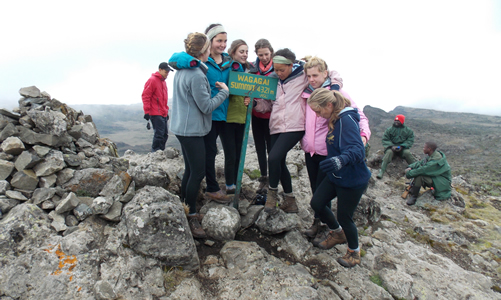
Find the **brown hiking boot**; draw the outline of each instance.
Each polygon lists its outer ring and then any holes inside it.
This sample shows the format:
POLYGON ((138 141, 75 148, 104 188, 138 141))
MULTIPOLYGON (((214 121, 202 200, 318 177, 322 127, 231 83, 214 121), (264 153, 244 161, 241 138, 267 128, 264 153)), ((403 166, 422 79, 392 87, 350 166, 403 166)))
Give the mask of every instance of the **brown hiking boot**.
POLYGON ((338 263, 345 267, 350 268, 355 266, 356 265, 361 263, 360 251, 353 251, 348 249, 346 254, 342 257, 337 258, 338 263))
POLYGON ((216 202, 225 204, 230 202, 232 201, 232 197, 225 194, 222 190, 218 190, 217 192, 207 192, 206 191, 205 196, 211 200, 216 202))
POLYGON ((318 231, 319 231, 320 224, 320 220, 319 218, 315 218, 313 223, 311 227, 304 232, 308 237, 312 238, 316 236, 318 231))
POLYGON ((318 227, 317 233, 315 237, 312 242, 313 245, 317 247, 318 247, 320 243, 326 239, 328 234, 330 230, 329 230, 328 226, 319 224, 318 227))
POLYGON ((193 238, 206 238, 207 236, 201 225, 199 221, 199 214, 192 216, 188 216, 188 219, 190 228, 193 238))
POLYGON ((295 198, 294 196, 287 196, 286 194, 284 202, 280 207, 284 212, 289 213, 297 213, 298 211, 298 209, 295 198))
POLYGON ((335 232, 329 229, 329 233, 327 235, 326 239, 319 243, 318 247, 322 249, 329 249, 338 244, 342 244, 346 243, 346 239, 343 229, 339 232, 335 232))
POLYGON ((256 192, 257 193, 263 194, 264 193, 267 191, 269 182, 268 180, 268 176, 263 176, 258 179, 258 180, 260 183, 256 192))
POLYGON ((265 205, 265 212, 271 214, 278 212, 277 208, 278 204, 278 197, 277 193, 278 189, 269 189, 266 202, 265 205))

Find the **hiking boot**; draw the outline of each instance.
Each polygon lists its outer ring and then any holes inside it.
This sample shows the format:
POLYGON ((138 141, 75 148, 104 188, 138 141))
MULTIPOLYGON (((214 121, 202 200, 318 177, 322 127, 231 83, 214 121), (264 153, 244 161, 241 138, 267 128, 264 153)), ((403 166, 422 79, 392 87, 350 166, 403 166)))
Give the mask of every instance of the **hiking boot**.
POLYGON ((278 194, 277 196, 278 189, 269 189, 266 202, 265 205, 265 212, 271 214, 278 212, 277 208, 278 206, 278 194))
POLYGON ((223 192, 222 190, 218 190, 217 192, 207 192, 206 191, 205 196, 211 200, 216 202, 225 204, 230 202, 232 201, 232 197, 230 197, 223 192))
POLYGON ((419 195, 419 191, 421 187, 419 186, 412 186, 409 191, 410 196, 409 197, 406 202, 406 204, 410 206, 415 204, 419 195))
POLYGON ((315 218, 313 223, 311 227, 304 232, 306 235, 307 236, 311 238, 315 237, 317 233, 319 230, 320 224, 320 220, 319 218, 315 218))
POLYGON ((262 194, 267 192, 268 188, 269 181, 268 180, 268 176, 261 176, 258 180, 260 183, 256 192, 257 193, 262 194))
POLYGON ((378 174, 377 177, 378 179, 382 179, 384 174, 384 171, 381 169, 378 174))
POLYGON ((329 229, 329 233, 327 235, 326 239, 319 243, 318 247, 322 249, 329 249, 338 244, 342 244, 346 243, 346 239, 343 229, 339 232, 335 232, 329 229))
POLYGON ((312 242, 313 245, 317 247, 318 247, 321 242, 326 239, 328 234, 330 230, 329 230, 328 226, 319 224, 318 227, 317 233, 315 237, 312 242))
POLYGON ((195 218, 200 222, 202 222, 203 218, 204 218, 205 214, 196 213, 195 215, 192 215, 188 217, 195 218))
POLYGON ((189 224, 189 225, 193 238, 206 238, 207 236, 200 223, 197 215, 193 215, 195 216, 188 216, 189 224))
POLYGON ((350 268, 355 266, 356 265, 361 263, 360 252, 361 251, 354 251, 347 249, 347 253, 342 257, 337 258, 338 263, 345 267, 350 268))
POLYGON ((284 212, 289 213, 297 213, 298 211, 298 209, 295 198, 294 196, 287 196, 286 194, 284 202, 280 207, 284 212))

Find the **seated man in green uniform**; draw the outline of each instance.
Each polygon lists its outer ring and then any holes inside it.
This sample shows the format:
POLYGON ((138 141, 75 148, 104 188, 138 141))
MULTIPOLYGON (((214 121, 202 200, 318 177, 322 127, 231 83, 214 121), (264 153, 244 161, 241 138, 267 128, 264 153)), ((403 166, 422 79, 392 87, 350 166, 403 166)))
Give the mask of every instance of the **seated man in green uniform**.
POLYGON ((393 125, 385 130, 383 137, 382 142, 385 152, 382 163, 381 168, 377 176, 378 179, 381 179, 386 170, 387 166, 392 160, 394 154, 398 155, 402 157, 406 160, 408 164, 412 164, 415 160, 411 153, 409 149, 411 148, 414 142, 414 134, 411 129, 404 125, 405 120, 405 116, 400 114, 395 117, 393 125))
POLYGON ((437 145, 433 142, 426 142, 424 146, 423 151, 426 156, 422 161, 419 161, 409 165, 405 172, 407 178, 414 178, 414 182, 409 192, 410 196, 406 203, 408 205, 414 205, 417 199, 421 187, 434 187, 434 196, 436 200, 444 200, 451 197, 451 170, 444 153, 437 150, 437 145))

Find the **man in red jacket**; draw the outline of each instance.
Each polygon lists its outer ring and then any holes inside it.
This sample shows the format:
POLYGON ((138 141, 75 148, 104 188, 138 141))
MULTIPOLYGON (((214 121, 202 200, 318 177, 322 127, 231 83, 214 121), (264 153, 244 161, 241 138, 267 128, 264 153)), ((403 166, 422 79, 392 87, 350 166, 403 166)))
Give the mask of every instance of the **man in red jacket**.
POLYGON ((168 127, 167 123, 168 119, 168 108, 167 103, 168 99, 167 86, 165 80, 172 69, 170 67, 166 62, 162 62, 159 66, 158 72, 152 74, 152 75, 146 83, 142 94, 143 108, 145 114, 144 117, 148 122, 150 119, 153 126, 154 132, 152 147, 152 152, 159 150, 164 150, 168 137, 168 127))

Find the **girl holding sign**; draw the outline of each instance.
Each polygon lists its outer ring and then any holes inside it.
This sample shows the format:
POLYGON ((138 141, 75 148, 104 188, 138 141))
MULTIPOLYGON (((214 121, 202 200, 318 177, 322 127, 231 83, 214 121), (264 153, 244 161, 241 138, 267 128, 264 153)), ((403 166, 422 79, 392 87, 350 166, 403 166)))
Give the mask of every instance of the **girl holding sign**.
POLYGON ((185 170, 182 181, 181 190, 181 200, 189 206, 189 212, 188 219, 193 237, 205 239, 206 235, 200 224, 201 216, 196 213, 196 202, 201 182, 205 174, 205 136, 210 132, 212 112, 220 106, 229 96, 229 90, 224 82, 214 82, 218 92, 211 97, 211 89, 206 76, 208 69, 204 63, 208 60, 210 52, 210 41, 204 33, 190 33, 185 41, 186 52, 175 53, 169 60, 169 64, 177 70, 173 84, 173 94, 171 130, 180 142, 185 163, 185 170))
MULTIPOLYGON (((226 123, 226 136, 228 139, 228 151, 225 151, 225 170, 226 190, 228 194, 231 191, 235 191, 241 152, 245 128, 247 108, 250 98, 236 95, 230 95, 226 123)), ((232 59, 231 67, 231 71, 248 73, 250 65, 247 61, 248 55, 248 47, 245 41, 239 39, 232 42, 229 50, 229 54, 232 59)))
MULTIPOLYGON (((272 101, 264 99, 256 98, 254 101, 254 107, 252 113, 252 132, 261 175, 258 182, 260 182, 257 193, 265 193, 268 186, 268 170, 267 153, 269 154, 271 147, 271 143, 269 123, 272 105, 272 101)), ((274 51, 269 41, 265 39, 259 39, 255 45, 255 51, 257 58, 254 64, 250 69, 250 73, 264 76, 268 76, 276 78, 277 76, 274 72, 272 58, 274 51)))
POLYGON ((327 175, 316 189, 310 204, 320 220, 328 225, 329 229, 326 239, 318 245, 323 249, 331 249, 334 245, 348 242, 348 249, 346 255, 338 259, 339 263, 346 267, 353 267, 360 262, 360 252, 357 228, 353 220, 353 215, 368 184, 371 174, 365 163, 365 149, 360 134, 359 124, 360 116, 355 108, 350 107, 352 103, 339 92, 321 88, 319 88, 312 92, 308 100, 308 105, 318 116, 328 119, 328 126, 329 130, 326 137, 327 149, 327 158, 319 163, 320 167, 327 175), (330 208, 331 200, 337 196, 337 220, 330 208))
POLYGON ((305 110, 306 102, 301 97, 301 93, 307 85, 307 79, 304 73, 303 64, 305 63, 296 61, 295 54, 290 50, 286 48, 276 52, 272 59, 275 71, 279 79, 276 98, 273 102, 269 125, 271 138, 271 150, 268 157, 269 171, 269 190, 266 204, 265 205, 265 211, 269 213, 275 213, 278 205, 278 183, 281 182, 285 194, 285 198, 280 208, 287 213, 297 213, 298 209, 292 189, 292 182, 290 173, 286 165, 286 158, 288 151, 298 143, 304 135, 305 125, 305 110))

